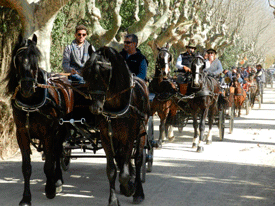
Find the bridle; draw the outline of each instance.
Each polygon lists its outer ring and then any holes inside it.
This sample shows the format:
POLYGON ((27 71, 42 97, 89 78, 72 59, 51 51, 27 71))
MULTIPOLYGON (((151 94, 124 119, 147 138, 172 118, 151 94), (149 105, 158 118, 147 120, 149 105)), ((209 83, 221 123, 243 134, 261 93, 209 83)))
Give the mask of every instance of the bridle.
POLYGON ((169 64, 172 60, 172 55, 168 50, 167 48, 161 48, 159 51, 156 63, 156 67, 159 72, 161 76, 165 76, 168 74, 165 74, 162 68, 167 68, 165 67, 169 68, 169 64), (161 66, 160 59, 162 59, 160 55, 161 55, 161 52, 165 52, 168 53, 169 58, 167 61, 161 62, 163 63, 161 66))
MULTIPOLYGON (((18 89, 22 88, 22 84, 21 83, 25 81, 28 82, 32 82, 33 86, 32 85, 33 92, 35 92, 38 84, 38 66, 35 71, 36 71, 34 78, 30 77, 28 77, 20 78, 18 81, 18 87, 19 87, 18 89)), ((13 62, 15 69, 18 69, 16 63, 16 59, 17 55, 23 52, 23 51, 28 49, 28 47, 26 46, 19 48, 16 53, 14 57, 13 58, 13 62)), ((18 80, 18 73, 16 73, 16 77, 18 80)))
POLYGON ((106 90, 105 91, 101 90, 91 90, 93 89, 89 88, 89 94, 92 95, 102 95, 103 97, 102 104, 103 102, 103 110, 102 115, 108 119, 113 118, 117 118, 122 116, 126 114, 129 110, 131 106, 132 99, 132 95, 133 89, 135 86, 133 78, 133 75, 131 75, 130 87, 127 88, 117 93, 112 95, 112 96, 107 98, 107 93, 109 93, 110 89, 110 85, 113 74, 112 75, 113 70, 111 66, 111 63, 109 62, 96 61, 95 63, 101 65, 106 65, 111 67, 109 68, 108 68, 110 72, 108 80, 106 82, 105 80, 101 74, 99 72, 99 75, 101 79, 104 84, 106 90), (104 105, 106 101, 110 101, 111 100, 117 96, 129 91, 130 89, 130 97, 126 107, 119 111, 118 112, 108 111, 105 108, 104 110, 104 105))
MULTIPOLYGON (((196 86, 194 82, 195 81, 195 77, 197 76, 199 80, 198 82, 201 82, 204 86, 205 82, 206 76, 203 72, 197 71, 197 69, 194 71, 192 71, 192 83, 191 87, 194 88, 198 89, 199 87, 200 89, 200 86, 196 86)), ((202 62, 204 63, 204 69, 205 67, 205 62, 203 57, 199 55, 195 57, 195 59, 199 59, 203 61, 202 62)))

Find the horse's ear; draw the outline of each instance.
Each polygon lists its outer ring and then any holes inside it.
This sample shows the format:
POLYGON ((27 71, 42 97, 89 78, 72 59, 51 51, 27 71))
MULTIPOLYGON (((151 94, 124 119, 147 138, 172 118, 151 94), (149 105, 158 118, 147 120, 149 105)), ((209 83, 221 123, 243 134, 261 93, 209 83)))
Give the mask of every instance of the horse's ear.
POLYGON ((20 43, 24 40, 23 39, 22 33, 20 33, 18 38, 18 42, 20 43))
POLYGON ((34 44, 37 44, 37 38, 36 34, 33 34, 33 36, 32 41, 36 43, 34 44))
POLYGON ((168 51, 170 46, 168 42, 166 45, 166 48, 168 51))
POLYGON ((157 43, 155 43, 155 45, 159 52, 161 49, 157 43))
POLYGON ((93 47, 94 46, 90 44, 88 50, 89 55, 91 56, 93 52, 94 53, 95 52, 95 48, 93 47))

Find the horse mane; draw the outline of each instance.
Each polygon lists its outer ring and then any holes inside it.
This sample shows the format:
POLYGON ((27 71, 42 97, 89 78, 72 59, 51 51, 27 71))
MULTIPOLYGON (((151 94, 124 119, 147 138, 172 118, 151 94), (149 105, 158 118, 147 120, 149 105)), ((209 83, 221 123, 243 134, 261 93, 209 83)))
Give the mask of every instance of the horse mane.
POLYGON ((36 42, 33 41, 28 39, 23 39, 21 35, 20 35, 18 40, 12 52, 12 56, 9 68, 8 69, 7 74, 4 80, 2 81, 8 82, 7 84, 6 95, 8 95, 13 94, 18 84, 19 79, 17 77, 17 69, 15 66, 14 62, 14 58, 16 55, 18 50, 23 47, 26 47, 26 54, 29 58, 31 68, 35 67, 39 68, 38 65, 39 60, 40 62, 41 57, 41 53, 37 47, 36 46, 36 42))

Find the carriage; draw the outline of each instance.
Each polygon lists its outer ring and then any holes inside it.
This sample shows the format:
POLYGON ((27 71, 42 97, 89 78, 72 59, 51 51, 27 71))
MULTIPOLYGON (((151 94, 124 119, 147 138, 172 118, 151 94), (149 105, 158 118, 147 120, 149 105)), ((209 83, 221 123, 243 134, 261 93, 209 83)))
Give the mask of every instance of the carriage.
POLYGON ((32 197, 30 188, 31 166, 31 144, 39 151, 45 154, 44 172, 46 176, 45 193, 47 198, 52 199, 62 190, 63 179, 61 165, 65 170, 69 168, 70 159, 73 155, 72 150, 80 148, 84 152, 91 149, 94 153, 103 148, 107 158, 107 174, 110 185, 109 205, 120 205, 115 193, 115 183, 118 167, 119 171, 120 193, 128 197, 133 196, 133 203, 141 203, 145 197, 142 184, 145 180, 146 166, 148 171, 152 171, 154 139, 153 128, 153 120, 150 116, 150 104, 149 93, 145 82, 131 74, 122 56, 115 50, 109 47, 102 47, 96 53, 90 46, 89 53, 91 57, 85 65, 83 75, 88 87, 82 85, 74 86, 62 75, 48 73, 39 67, 39 61, 41 54, 37 46, 37 38, 35 34, 32 39, 25 39, 20 35, 12 55, 13 59, 6 78, 7 83, 7 94, 11 94, 11 103, 13 110, 13 114, 17 130, 16 134, 22 157, 22 171, 24 178, 24 188, 23 197, 19 205, 30 206, 32 197), (134 168, 131 161, 134 157, 134 168), (134 183, 132 177, 135 177, 134 183))
POLYGON ((153 113, 157 112, 160 118, 160 134, 158 143, 160 147, 165 137, 169 139, 173 139, 173 126, 182 131, 184 126, 192 119, 194 130, 194 135, 192 147, 197 148, 197 152, 201 152, 204 150, 202 144, 205 138, 204 133, 205 126, 207 115, 208 119, 209 130, 206 138, 206 144, 212 144, 212 124, 218 125, 219 129, 219 137, 223 141, 225 125, 226 100, 225 96, 221 94, 221 89, 217 80, 203 72, 204 65, 204 59, 199 55, 194 57, 191 66, 192 73, 190 75, 191 83, 187 84, 184 78, 189 78, 178 72, 175 77, 169 77, 169 64, 172 58, 167 46, 159 49, 155 70, 155 74, 150 84, 151 91, 155 92, 156 96, 151 106, 153 113))

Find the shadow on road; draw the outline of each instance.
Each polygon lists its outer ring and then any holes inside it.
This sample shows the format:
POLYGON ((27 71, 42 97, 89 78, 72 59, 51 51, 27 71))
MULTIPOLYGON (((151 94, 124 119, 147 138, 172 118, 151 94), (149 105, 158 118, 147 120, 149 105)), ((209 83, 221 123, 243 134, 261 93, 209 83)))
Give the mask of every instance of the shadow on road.
MULTIPOLYGON (((275 168, 271 167, 245 165, 232 163, 191 161, 176 159, 156 159, 154 164, 152 173, 147 173, 146 183, 143 184, 146 197, 145 201, 140 205, 153 206, 164 206, 171 205, 175 206, 190 205, 248 205, 273 205, 275 201, 274 193, 275 189, 274 181, 269 178, 275 174, 275 168)), ((91 205, 107 205, 109 190, 109 186, 105 171, 105 164, 101 164, 82 162, 73 162, 68 172, 64 172, 64 185, 62 193, 52 200, 48 200, 44 194, 45 177, 43 173, 43 162, 33 162, 33 171, 31 187, 33 200, 33 205, 53 206, 68 205, 80 206, 91 205)), ((23 190, 23 183, 20 162, 8 162, 6 163, 1 163, 0 186, 1 195, 0 202, 4 205, 3 203, 10 203, 7 205, 17 205, 21 199, 23 190)), ((132 198, 117 195, 122 205, 132 205, 132 198)), ((117 182, 117 189, 119 187, 117 182)))

